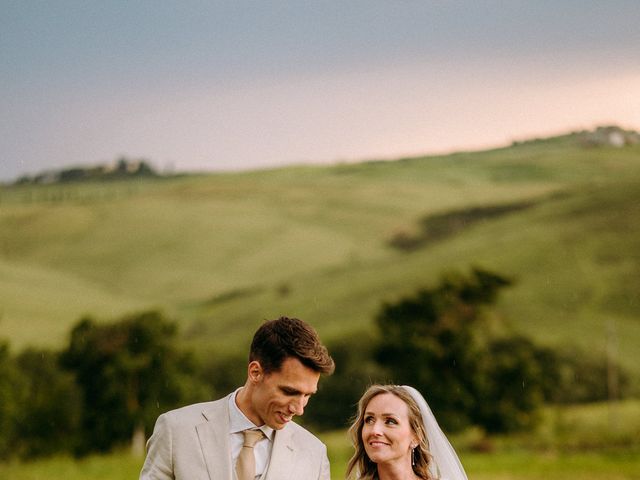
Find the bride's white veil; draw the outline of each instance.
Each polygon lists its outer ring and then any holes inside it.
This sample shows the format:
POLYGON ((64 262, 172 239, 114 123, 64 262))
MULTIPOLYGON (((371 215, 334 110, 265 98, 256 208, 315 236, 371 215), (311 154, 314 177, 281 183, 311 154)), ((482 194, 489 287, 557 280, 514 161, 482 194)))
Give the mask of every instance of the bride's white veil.
POLYGON ((430 452, 433 458, 430 469, 433 476, 443 480, 467 480, 467 476, 462 465, 448 439, 439 426, 431 410, 423 396, 414 388, 410 386, 403 385, 402 387, 408 392, 418 405, 422 416, 429 446, 430 452))

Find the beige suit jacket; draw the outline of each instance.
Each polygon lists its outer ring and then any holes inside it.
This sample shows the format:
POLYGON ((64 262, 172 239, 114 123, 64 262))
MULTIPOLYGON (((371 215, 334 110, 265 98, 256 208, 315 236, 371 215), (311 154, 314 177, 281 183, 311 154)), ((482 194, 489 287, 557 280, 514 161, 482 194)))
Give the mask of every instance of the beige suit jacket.
MULTIPOLYGON (((152 435, 147 443, 147 455, 140 476, 140 480, 234 480, 233 469, 231 460, 230 445, 228 397, 216 401, 196 404, 162 414, 158 418, 152 435)), ((329 462, 325 445, 318 439, 299 425, 291 422, 282 429, 275 431, 271 456, 264 480, 330 480, 329 462)))

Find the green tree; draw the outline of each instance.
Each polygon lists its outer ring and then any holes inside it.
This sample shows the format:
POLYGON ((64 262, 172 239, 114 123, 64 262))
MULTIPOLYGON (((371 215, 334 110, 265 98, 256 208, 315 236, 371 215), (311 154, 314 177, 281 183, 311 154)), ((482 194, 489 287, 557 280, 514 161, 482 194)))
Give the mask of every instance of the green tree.
POLYGON ((385 371, 377 366, 372 360, 372 349, 374 341, 371 335, 366 332, 361 332, 353 337, 334 342, 328 346, 337 368, 333 374, 320 380, 318 393, 312 397, 303 417, 304 423, 311 425, 318 430, 325 430, 347 427, 360 397, 370 383, 385 382, 386 376, 385 371), (356 337, 357 341, 352 340, 356 337))
POLYGON ((157 311, 148 311, 125 317, 114 323, 98 324, 90 318, 84 318, 73 328, 69 345, 62 355, 62 363, 74 373, 83 395, 82 441, 79 446, 78 453, 85 453, 92 450, 107 451, 117 444, 132 439, 132 446, 138 451, 144 443, 145 432, 149 431, 159 413, 182 403, 187 403, 198 397, 202 400, 207 390, 195 381, 196 366, 191 356, 176 348, 176 325, 157 311))
POLYGON ((385 304, 377 318, 381 339, 376 350, 376 358, 379 363, 389 368, 396 382, 410 384, 422 391, 445 428, 456 431, 470 424, 480 425, 488 432, 502 432, 528 427, 534 424, 537 410, 544 398, 545 389, 544 374, 551 372, 548 353, 523 337, 507 337, 491 328, 489 309, 502 288, 511 285, 511 280, 501 275, 480 269, 473 269, 470 275, 451 274, 444 276, 435 288, 422 290, 393 304, 385 304))
POLYGON ((27 349, 18 355, 16 359, 17 369, 24 383, 25 402, 17 413, 17 439, 13 447, 21 457, 33 457, 71 451, 78 434, 82 409, 82 401, 79 390, 72 377, 68 372, 63 371, 59 365, 58 354, 45 350, 27 349))
POLYGON ((425 394, 434 411, 444 426, 451 430, 463 428, 472 422, 472 413, 477 401, 480 360, 488 341, 486 325, 485 307, 494 302, 499 290, 511 284, 509 279, 483 269, 474 269, 469 277, 454 273, 444 276, 438 286, 432 289, 422 289, 413 296, 402 299, 395 304, 384 304, 376 319, 381 339, 375 354, 376 360, 391 371, 395 382, 413 385, 425 394))
POLYGON ((215 352, 208 352, 203 357, 200 365, 198 369, 198 375, 202 383, 208 386, 213 398, 219 398, 226 395, 245 383, 247 377, 248 357, 248 353, 242 352, 238 352, 221 356, 215 352))
POLYGON ((538 347, 529 339, 519 336, 498 339, 490 343, 484 354, 479 357, 479 366, 476 376, 476 387, 474 408, 469 412, 472 423, 483 426, 487 432, 507 432, 532 427, 538 418, 538 411, 544 400, 544 389, 549 376, 548 365, 540 361, 540 357, 545 354, 545 350, 538 347))
POLYGON ((14 444, 18 436, 18 421, 19 413, 24 406, 26 399, 26 386, 18 370, 14 360, 10 354, 9 345, 6 343, 0 343, 0 458, 7 458, 15 453, 14 444))
MULTIPOLYGON (((555 403, 583 403, 610 400, 610 393, 608 389, 608 369, 610 365, 604 353, 596 352, 588 352, 574 346, 574 347, 565 348, 555 353, 554 362, 556 366, 556 377, 555 382, 546 388, 546 398, 555 403)), ((619 399, 629 395, 630 376, 626 369, 617 363, 613 365, 617 372, 619 387, 619 399)))

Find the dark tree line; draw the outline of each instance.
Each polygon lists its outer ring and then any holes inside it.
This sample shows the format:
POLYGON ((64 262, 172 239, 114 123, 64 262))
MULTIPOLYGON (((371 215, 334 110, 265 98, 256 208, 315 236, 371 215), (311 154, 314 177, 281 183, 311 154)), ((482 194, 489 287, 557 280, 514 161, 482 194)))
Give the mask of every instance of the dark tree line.
MULTIPOLYGON (((80 430, 83 442, 77 446, 80 452, 95 450, 107 451, 115 444, 130 440, 144 443, 145 433, 153 424, 159 410, 170 408, 190 399, 202 398, 205 392, 195 378, 196 366, 192 356, 175 348, 177 333, 175 324, 166 320, 159 312, 151 311, 127 317, 116 323, 102 325, 89 318, 82 319, 72 331, 69 346, 61 353, 61 365, 74 374, 77 382, 81 389, 84 408, 80 430)), ((144 447, 138 443, 137 448, 144 447)))
POLYGON ((121 157, 111 165, 107 164, 95 166, 80 166, 42 172, 32 176, 26 175, 20 177, 12 184, 17 185, 27 185, 69 183, 87 181, 95 181, 116 180, 132 178, 151 178, 159 176, 148 161, 141 159, 137 160, 133 160, 121 157))
MULTIPOLYGON (((559 352, 538 346, 526 338, 511 335, 491 316, 491 307, 501 290, 511 285, 510 279, 478 268, 467 275, 455 274, 444 276, 438 285, 382 306, 374 322, 376 328, 328 345, 337 365, 335 375, 321 379, 318 394, 314 396, 300 421, 317 430, 346 427, 360 396, 368 385, 375 382, 411 384, 423 392, 444 429, 451 431, 475 424, 488 432, 505 432, 534 426, 540 406, 545 402, 581 402, 607 399, 605 360, 575 350, 559 352)), ((223 358, 212 353, 199 359, 180 347, 176 323, 155 310, 127 316, 111 323, 97 322, 89 317, 81 319, 71 331, 68 346, 58 352, 30 348, 13 357, 7 344, 0 344, 0 459, 15 456, 26 458, 68 452, 80 455, 92 452, 102 452, 127 445, 136 446, 139 454, 158 414, 179 406, 221 397, 245 382, 246 352, 223 358)), ((620 383, 622 393, 629 378, 621 372, 620 383)))
POLYGON ((541 379, 544 375, 542 365, 535 360, 536 348, 528 340, 516 337, 494 339, 486 314, 486 308, 495 301, 500 290, 512 284, 509 279, 487 271, 475 269, 469 277, 452 274, 443 278, 437 288, 420 290, 415 296, 384 306, 377 318, 377 323, 384 335, 376 351, 377 361, 391 370, 398 382, 411 384, 426 394, 430 404, 444 425, 452 429, 460 429, 472 424, 480 425, 490 431, 503 431, 527 426, 531 420, 531 415, 543 399, 541 379))
POLYGON ((14 358, 10 357, 7 344, 0 348, 0 459, 13 456, 28 457, 42 456, 64 451, 72 451, 76 443, 82 412, 82 405, 80 391, 71 374, 61 369, 58 360, 59 354, 44 350, 28 349, 14 358))
MULTIPOLYGON (((443 276, 437 286, 420 290, 395 302, 383 304, 375 320, 377 331, 363 334, 333 346, 332 352, 336 357, 336 373, 322 382, 317 396, 305 416, 305 421, 325 428, 346 426, 360 395, 368 384, 375 382, 409 384, 419 389, 425 396, 444 429, 454 431, 474 424, 489 433, 506 432, 534 427, 543 403, 573 403, 607 400, 607 359, 574 348, 557 350, 541 346, 524 337, 512 334, 493 313, 491 308, 501 291, 512 284, 512 280, 487 270, 475 269, 468 275, 454 273, 443 276)), ((618 368, 622 393, 628 385, 628 375, 618 368)))
POLYGON ((205 400, 211 396, 208 386, 199 379, 197 365, 192 355, 178 349, 176 325, 155 310, 125 317, 113 323, 98 323, 89 317, 81 319, 71 332, 68 346, 60 352, 28 349, 12 359, 6 345, 0 348, 0 457, 32 457, 64 452, 80 455, 92 452, 105 452, 117 446, 132 444, 140 452, 144 447, 145 433, 149 433, 159 413, 186 403, 205 400))

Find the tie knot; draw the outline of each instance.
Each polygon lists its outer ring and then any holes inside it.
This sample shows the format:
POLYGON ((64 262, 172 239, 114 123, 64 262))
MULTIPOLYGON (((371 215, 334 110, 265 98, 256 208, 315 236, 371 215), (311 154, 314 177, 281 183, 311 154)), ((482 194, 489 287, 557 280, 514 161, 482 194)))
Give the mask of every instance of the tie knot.
POLYGON ((243 447, 253 448, 258 441, 265 437, 263 431, 258 429, 259 430, 247 430, 243 431, 244 439, 243 447))

